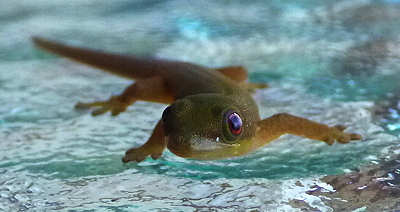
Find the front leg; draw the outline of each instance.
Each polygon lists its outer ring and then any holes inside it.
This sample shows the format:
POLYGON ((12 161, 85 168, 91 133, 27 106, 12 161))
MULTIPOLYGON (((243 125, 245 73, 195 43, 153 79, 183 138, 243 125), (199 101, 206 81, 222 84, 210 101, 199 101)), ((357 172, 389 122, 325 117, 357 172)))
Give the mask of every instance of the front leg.
POLYGON ((332 127, 322 124, 303 118, 295 116, 285 113, 281 113, 272 116, 266 119, 259 121, 258 125, 258 129, 256 133, 256 137, 255 141, 253 145, 253 149, 258 148, 274 140, 282 135, 287 133, 296 135, 316 140, 324 141, 331 146, 336 140, 340 143, 348 143, 352 140, 358 140, 362 139, 362 136, 358 134, 351 134, 343 132, 347 127, 341 125, 337 125, 332 127))
POLYGON ((160 120, 155 127, 151 136, 147 142, 141 146, 137 148, 133 148, 129 150, 126 152, 126 156, 122 158, 123 163, 127 163, 133 161, 140 162, 144 160, 147 156, 151 156, 151 158, 155 160, 161 156, 163 152, 166 147, 166 141, 165 134, 164 130, 162 126, 162 121, 160 120))

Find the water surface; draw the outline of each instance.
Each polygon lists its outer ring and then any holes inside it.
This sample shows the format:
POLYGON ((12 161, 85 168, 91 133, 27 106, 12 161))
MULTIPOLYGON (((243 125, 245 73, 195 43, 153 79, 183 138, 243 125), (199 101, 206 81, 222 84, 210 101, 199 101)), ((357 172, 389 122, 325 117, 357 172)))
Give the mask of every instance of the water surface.
POLYGON ((294 199, 299 199, 308 205, 323 211, 332 210, 317 197, 305 193, 313 186, 330 187, 317 178, 321 176, 344 173, 391 156, 388 149, 398 147, 396 106, 382 107, 384 116, 375 116, 374 104, 389 101, 396 102, 399 74, 399 31, 394 24, 399 23, 399 6, 397 2, 381 1, 273 1, 148 1, 135 0, 62 2, 45 0, 35 1, 17 0, 13 1, 0 1, 0 84, 0 166, 0 208, 6 210, 48 211, 52 210, 75 211, 93 210, 100 211, 259 211, 302 210, 289 202, 294 199), (243 157, 214 161, 202 161, 182 159, 167 151, 159 160, 147 159, 139 164, 121 164, 121 158, 127 149, 144 144, 166 105, 139 102, 117 117, 104 116, 92 117, 89 111, 78 111, 73 109, 76 102, 104 99, 123 90, 131 82, 48 54, 34 48, 30 40, 33 35, 44 36, 72 44, 111 51, 188 61, 213 67, 232 65, 245 65, 249 70, 252 81, 270 84, 271 88, 257 91, 254 96, 259 105, 262 118, 281 112, 287 112, 331 125, 344 124, 349 126, 348 130, 362 134, 366 139, 345 145, 329 146, 320 142, 288 135, 255 152, 243 157))

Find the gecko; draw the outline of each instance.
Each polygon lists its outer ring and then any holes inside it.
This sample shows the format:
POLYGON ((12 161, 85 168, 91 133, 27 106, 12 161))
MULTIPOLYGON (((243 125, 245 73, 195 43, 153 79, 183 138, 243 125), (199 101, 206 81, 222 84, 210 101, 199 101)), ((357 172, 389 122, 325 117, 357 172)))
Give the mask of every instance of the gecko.
POLYGON ((149 138, 142 146, 129 149, 122 159, 123 163, 144 161, 148 156, 155 160, 161 156, 166 148, 171 152, 179 157, 202 160, 212 160, 243 156, 267 144, 285 134, 291 134, 325 142, 329 145, 333 145, 336 141, 343 144, 362 139, 361 135, 354 133, 345 133, 345 125, 330 126, 286 113, 279 113, 264 119, 260 118, 258 108, 250 90, 267 87, 266 85, 248 82, 248 71, 242 66, 211 68, 186 62, 113 53, 67 45, 63 43, 42 37, 33 37, 32 40, 37 47, 55 54, 135 81, 119 95, 111 96, 108 100, 83 103, 78 103, 75 108, 83 108, 92 109, 93 116, 109 112, 115 117, 137 101, 145 101, 163 103, 167 105, 149 138))

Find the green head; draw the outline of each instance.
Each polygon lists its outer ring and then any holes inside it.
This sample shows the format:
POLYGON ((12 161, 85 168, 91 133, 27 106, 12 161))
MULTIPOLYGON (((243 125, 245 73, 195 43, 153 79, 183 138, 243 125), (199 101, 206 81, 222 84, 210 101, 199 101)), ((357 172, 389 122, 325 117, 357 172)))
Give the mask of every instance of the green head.
POLYGON ((241 155, 249 151, 256 131, 256 124, 259 119, 258 110, 253 100, 242 100, 228 96, 219 94, 198 94, 179 99, 165 109, 162 116, 163 126, 167 139, 167 146, 170 151, 179 156, 188 158, 203 159, 220 159, 230 157, 234 155, 241 155))

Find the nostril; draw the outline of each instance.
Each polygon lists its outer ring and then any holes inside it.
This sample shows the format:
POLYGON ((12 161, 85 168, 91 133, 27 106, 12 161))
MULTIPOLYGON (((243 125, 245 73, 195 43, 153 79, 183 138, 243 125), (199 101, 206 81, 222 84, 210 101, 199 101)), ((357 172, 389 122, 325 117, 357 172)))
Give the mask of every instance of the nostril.
POLYGON ((168 106, 163 112, 162 117, 162 121, 163 123, 167 122, 167 120, 169 116, 171 110, 171 106, 168 106))

